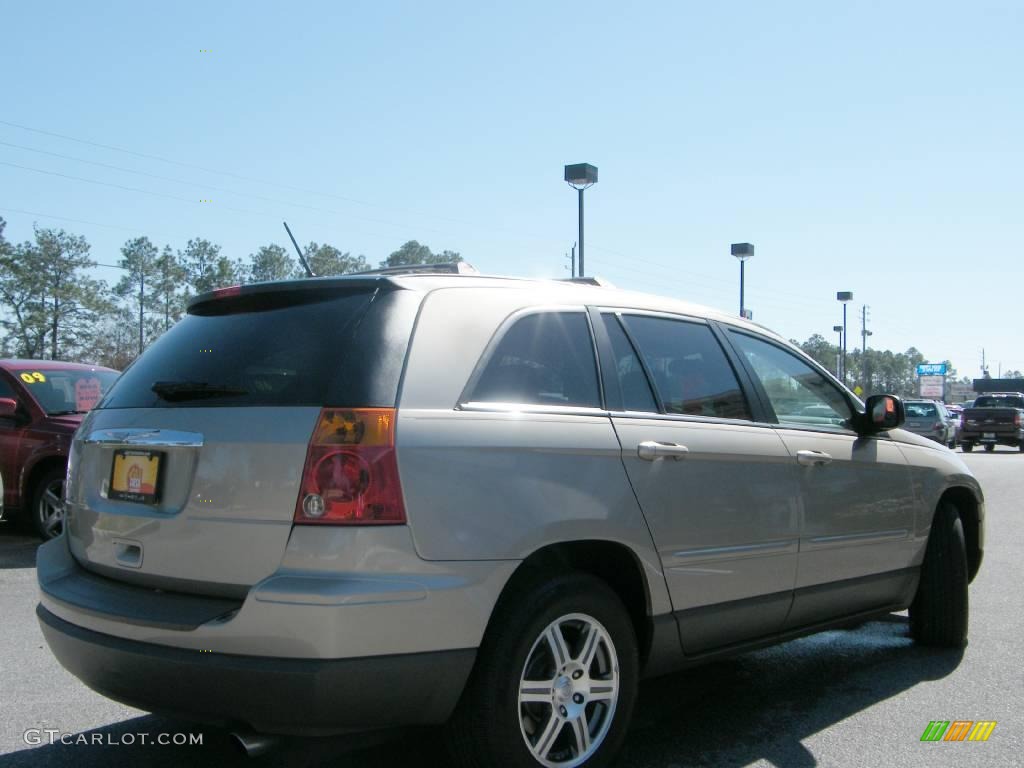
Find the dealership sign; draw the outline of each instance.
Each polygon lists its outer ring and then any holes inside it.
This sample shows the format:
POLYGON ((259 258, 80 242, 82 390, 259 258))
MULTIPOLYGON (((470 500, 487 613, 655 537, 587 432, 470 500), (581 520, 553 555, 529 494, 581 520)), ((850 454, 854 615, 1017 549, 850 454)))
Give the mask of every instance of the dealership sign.
POLYGON ((940 400, 944 399, 945 377, 940 375, 935 375, 931 376, 921 376, 919 379, 921 397, 940 400))
POLYGON ((935 364, 924 363, 917 366, 916 372, 918 376, 937 376, 935 375, 945 376, 947 372, 947 366, 945 363, 935 364))

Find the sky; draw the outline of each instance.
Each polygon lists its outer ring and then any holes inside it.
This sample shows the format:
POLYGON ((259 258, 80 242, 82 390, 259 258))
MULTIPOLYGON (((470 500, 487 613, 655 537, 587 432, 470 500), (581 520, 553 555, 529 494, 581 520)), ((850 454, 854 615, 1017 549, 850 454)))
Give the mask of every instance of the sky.
MULTIPOLYGON (((0 208, 9 241, 31 239, 33 225, 64 228, 89 239, 95 261, 113 265, 125 240, 142 235, 180 250, 192 237, 205 237, 239 259, 272 242, 287 246, 286 219, 300 242, 327 242, 377 263, 409 239, 458 253, 484 273, 565 278, 577 227, 577 194, 562 181, 564 164, 588 161, 599 168, 599 183, 585 193, 585 271, 627 288, 663 294, 739 312, 739 263, 729 254, 731 242, 753 242, 756 254, 746 265, 746 303, 756 321, 800 341, 843 322, 836 291, 851 291, 849 346, 860 343, 862 307, 867 306, 870 347, 903 351, 913 345, 932 361, 952 360, 960 375, 979 376, 983 347, 991 373, 1024 367, 1020 220, 1024 164, 1024 3, 1006 2, 583 2, 335 2, 29 3, 3 0, 0 60, 0 208)), ((119 270, 98 266, 96 275, 116 283, 119 270)))

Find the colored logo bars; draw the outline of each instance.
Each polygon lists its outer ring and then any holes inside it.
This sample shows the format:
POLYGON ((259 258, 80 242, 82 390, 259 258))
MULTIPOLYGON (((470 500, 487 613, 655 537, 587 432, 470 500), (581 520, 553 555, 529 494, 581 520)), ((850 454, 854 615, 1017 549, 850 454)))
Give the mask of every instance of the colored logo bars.
POLYGON ((930 721, 921 737, 920 741, 987 741, 998 723, 994 721, 930 721))

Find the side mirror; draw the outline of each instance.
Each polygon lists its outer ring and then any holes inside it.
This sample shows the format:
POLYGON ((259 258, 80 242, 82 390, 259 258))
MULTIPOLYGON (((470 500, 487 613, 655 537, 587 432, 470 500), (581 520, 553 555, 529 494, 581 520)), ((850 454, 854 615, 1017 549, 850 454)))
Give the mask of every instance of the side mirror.
POLYGON ((897 428, 904 423, 906 417, 904 404, 900 398, 893 395, 872 395, 866 402, 865 412, 861 418, 862 429, 860 431, 868 434, 882 432, 897 428))
POLYGON ((9 398, 0 398, 0 418, 15 418, 17 414, 18 404, 16 400, 9 398))

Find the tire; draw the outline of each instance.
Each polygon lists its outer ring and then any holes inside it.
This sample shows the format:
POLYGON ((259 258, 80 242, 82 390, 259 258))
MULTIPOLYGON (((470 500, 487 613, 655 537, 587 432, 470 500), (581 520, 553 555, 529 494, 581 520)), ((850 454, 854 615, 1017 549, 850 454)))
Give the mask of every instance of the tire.
POLYGON ((624 742, 637 691, 639 663, 636 637, 629 615, 616 593, 604 581, 585 573, 550 574, 538 572, 500 601, 483 640, 474 670, 448 727, 448 750, 454 764, 466 768, 536 768, 540 766, 607 766, 624 742), (523 682, 538 681, 530 690, 523 690, 523 682), (555 630, 563 640, 556 651, 555 630), (590 663, 580 661, 589 651, 590 663), (579 724, 587 723, 585 738, 579 724), (521 695, 533 698, 524 704, 521 695))
POLYGON ((996 445, 988 442, 984 447, 984 450, 989 453, 994 452, 996 445))
POLYGON ((29 511, 32 527, 36 534, 44 541, 54 538, 63 532, 64 513, 63 500, 63 490, 66 472, 63 468, 55 468, 46 471, 36 483, 32 493, 32 499, 29 511))
POLYGON ((963 452, 968 453, 972 452, 974 447, 973 443, 966 442, 961 444, 961 448, 963 452))
POLYGON ((954 450, 956 446, 956 442, 955 439, 950 439, 947 444, 947 447, 952 450, 954 450))
POLYGON ((956 648, 967 646, 968 632, 968 571, 963 526, 956 508, 948 502, 943 502, 936 511, 929 536, 918 589, 909 610, 911 634, 915 641, 923 645, 956 648))
POLYGON ((1018 444, 1018 448, 1019 452, 1024 453, 1024 441, 1023 441, 1018 444))

